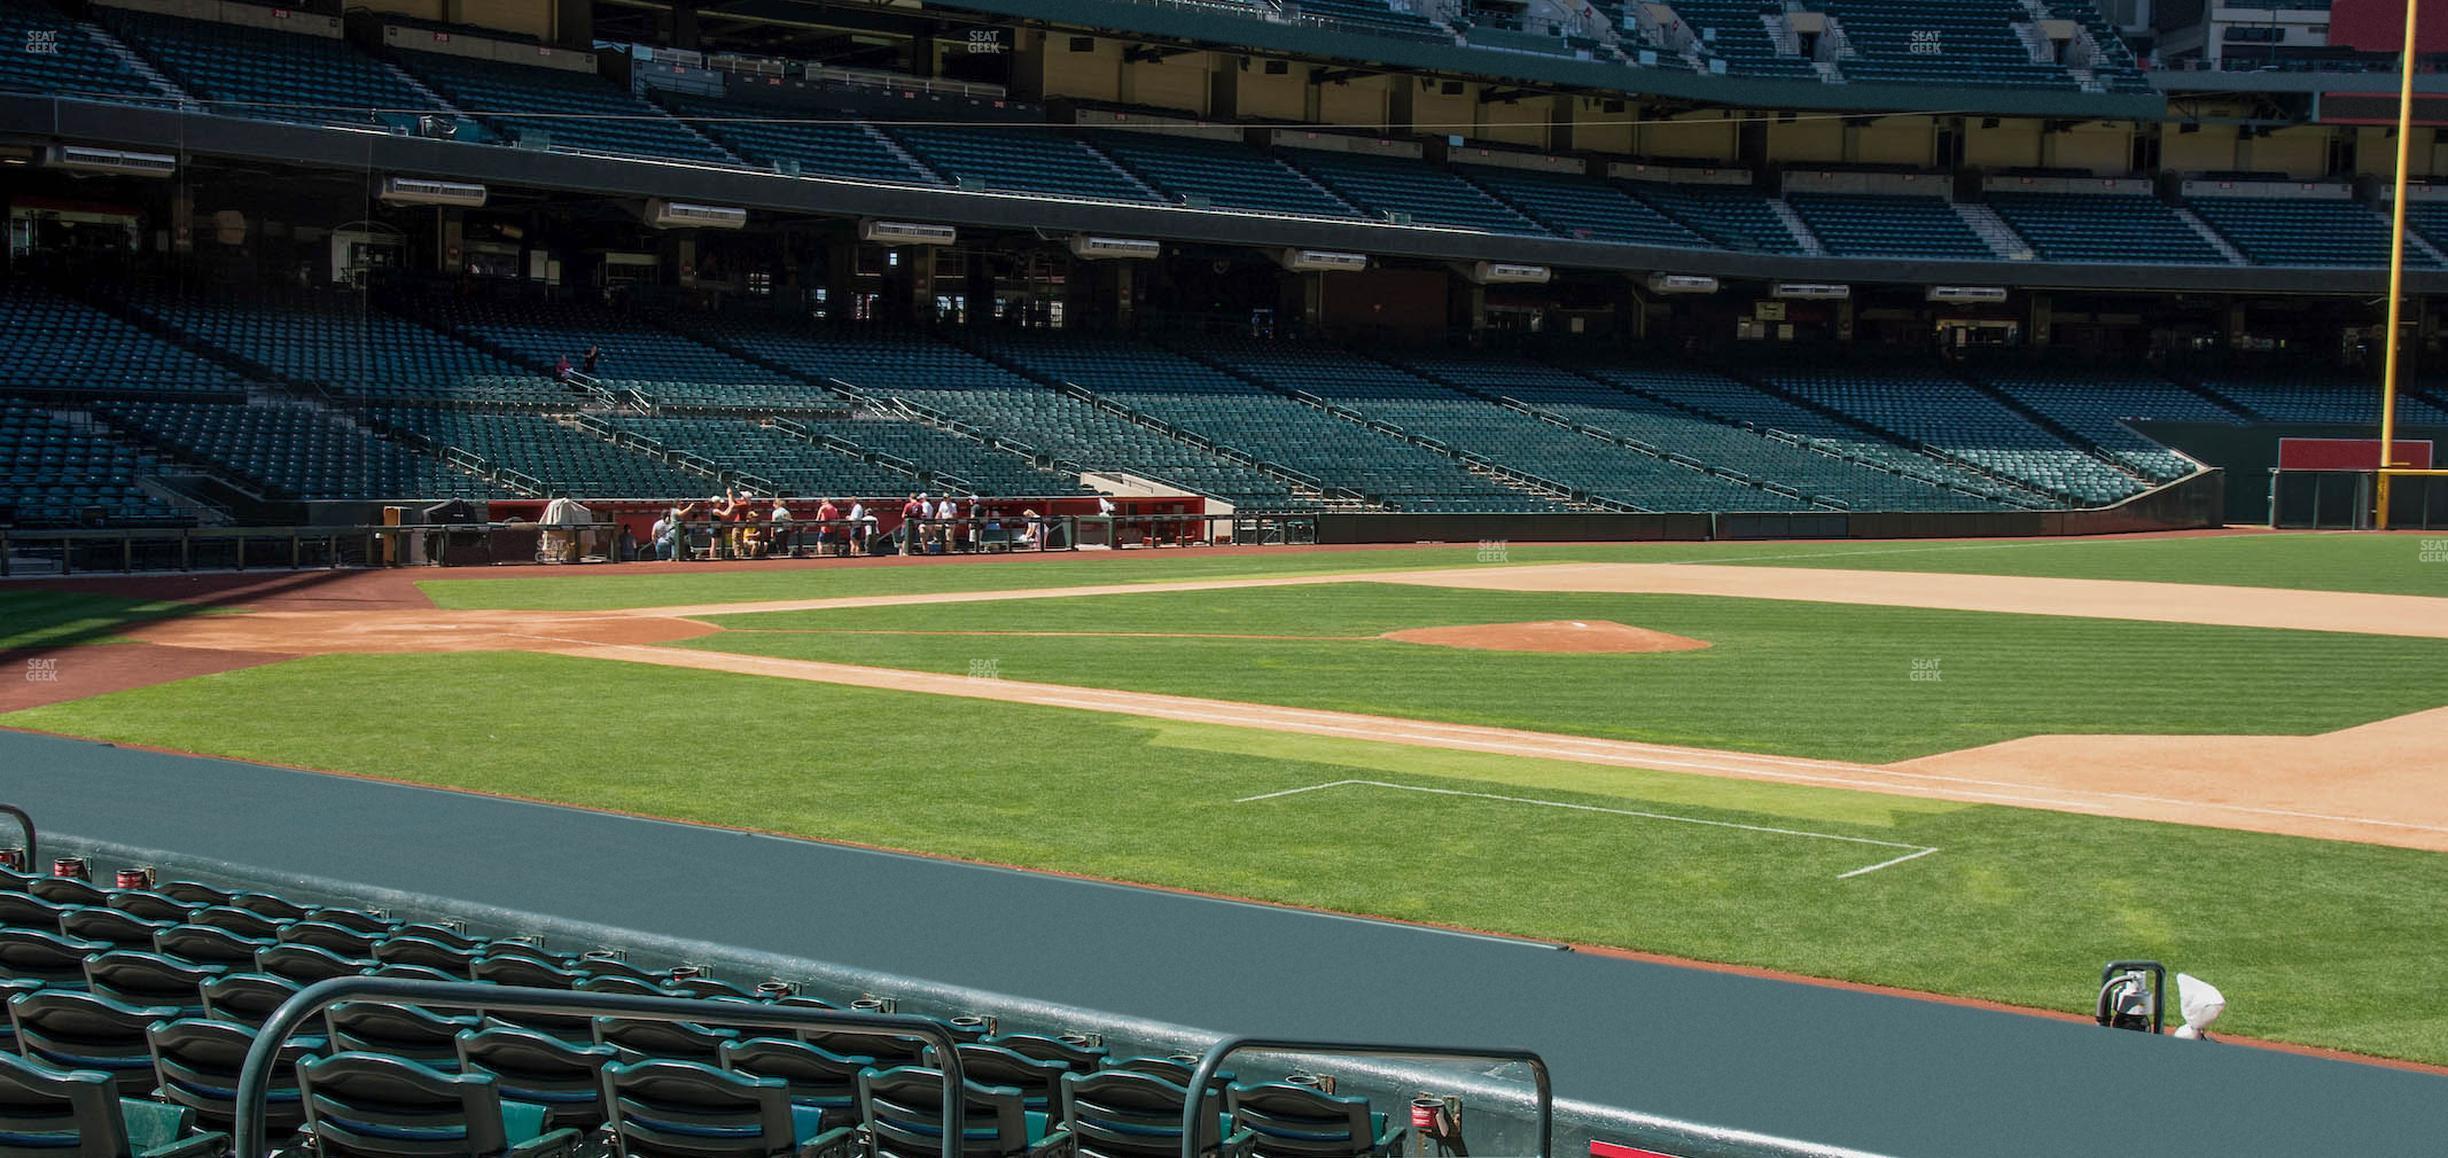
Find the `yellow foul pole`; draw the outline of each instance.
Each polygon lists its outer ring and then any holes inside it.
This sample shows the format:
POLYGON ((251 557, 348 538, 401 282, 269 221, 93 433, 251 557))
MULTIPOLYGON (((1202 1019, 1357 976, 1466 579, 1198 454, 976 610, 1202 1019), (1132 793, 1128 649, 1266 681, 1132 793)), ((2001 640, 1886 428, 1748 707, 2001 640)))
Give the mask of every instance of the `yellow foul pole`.
POLYGON ((2419 0, 2405 0, 2406 16, 2401 58, 2401 89, 2398 116, 2385 362, 2380 429, 2380 470, 2376 477, 2375 530, 2388 530, 2392 475, 2388 472, 2399 465, 2395 453, 2395 416, 2402 337, 2403 271, 2419 0))

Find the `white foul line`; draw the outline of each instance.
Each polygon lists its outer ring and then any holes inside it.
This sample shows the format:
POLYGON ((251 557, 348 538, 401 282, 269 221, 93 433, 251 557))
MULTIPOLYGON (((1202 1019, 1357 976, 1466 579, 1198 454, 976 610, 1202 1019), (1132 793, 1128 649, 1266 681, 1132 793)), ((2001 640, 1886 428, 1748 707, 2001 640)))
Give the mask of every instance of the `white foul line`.
POLYGON ((1344 786, 1358 786, 1540 806, 1731 829, 1777 835, 1842 842, 1908 850, 1904 855, 1840 874, 1838 880, 1850 879, 1936 853, 1940 848, 1861 837, 1755 825, 1634 810, 1360 779, 1346 779, 1239 798, 1234 803, 1249 803, 1344 786))

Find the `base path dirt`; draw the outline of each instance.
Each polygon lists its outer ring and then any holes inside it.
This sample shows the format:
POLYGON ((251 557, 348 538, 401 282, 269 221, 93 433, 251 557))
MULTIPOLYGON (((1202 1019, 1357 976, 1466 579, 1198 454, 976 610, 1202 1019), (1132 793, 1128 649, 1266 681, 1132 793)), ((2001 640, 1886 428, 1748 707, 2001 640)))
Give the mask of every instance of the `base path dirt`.
MULTIPOLYGON (((2337 839, 2448 852, 2448 824, 2401 820, 2393 810, 2367 816, 2336 810, 2301 810, 2264 804, 2243 777, 2229 799, 2193 799, 2152 791, 2107 790, 2015 781, 1987 775, 1683 747, 1261 704, 662 647, 601 646, 553 649, 573 656, 1119 714, 1151 718, 1624 767, 1731 777, 2337 839)), ((2448 758, 2433 757, 2432 776, 2448 785, 2448 758)), ((2184 741, 2205 748, 2236 738, 2193 736, 2184 741)))
POLYGON ((698 621, 662 617, 497 611, 439 611, 344 614, 276 611, 170 619, 137 625, 122 632, 138 640, 188 649, 235 649, 299 655, 341 652, 374 653, 491 650, 542 650, 587 643, 653 644, 713 634, 720 629, 698 621))
POLYGON ((292 658, 286 654, 249 650, 211 650, 132 643, 0 651, 0 713, 260 665, 292 658))
POLYGON ((1359 577, 1382 582, 1500 591, 1674 594, 2029 614, 2439 638, 2448 638, 2448 598, 2129 581, 1700 564, 1560 564, 1523 567, 1462 568, 1359 577))
POLYGON ((1452 626, 1406 629, 1384 633, 1380 638, 1401 642, 1466 649, 1527 652, 1643 654, 1700 650, 1711 646, 1707 641, 1601 620, 1452 626))

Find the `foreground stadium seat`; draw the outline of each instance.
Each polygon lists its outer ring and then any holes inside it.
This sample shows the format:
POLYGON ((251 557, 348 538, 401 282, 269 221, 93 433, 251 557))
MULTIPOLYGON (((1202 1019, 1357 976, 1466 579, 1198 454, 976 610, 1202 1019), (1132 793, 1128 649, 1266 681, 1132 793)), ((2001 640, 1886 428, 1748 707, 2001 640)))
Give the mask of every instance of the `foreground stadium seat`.
POLYGON ((160 892, 138 889, 114 891, 106 902, 108 906, 145 920, 156 921, 183 922, 202 906, 195 903, 180 901, 160 892))
POLYGON ((40 1154, 54 1158, 202 1158, 227 1151, 230 1140, 223 1134, 197 1134, 189 1128, 189 1113, 178 1107, 119 1097, 111 1075, 90 1070, 57 1070, 15 1057, 0 1055, 0 1150, 13 1154, 40 1154))
POLYGON ((106 904, 108 893, 86 881, 70 877, 41 877, 29 882, 25 891, 36 898, 56 905, 69 906, 102 906, 106 904))
POLYGON ((150 951, 118 950, 91 956, 84 962, 89 991, 97 996, 131 1005, 154 1007, 176 1007, 187 1017, 200 1017, 205 1012, 200 990, 204 983, 227 972, 226 966, 194 963, 150 951))
POLYGON ((379 936, 338 924, 319 920, 301 920, 280 928, 275 938, 283 943, 307 945, 327 950, 346 958, 371 959, 379 936))
POLYGON ((856 1133, 848 1129, 823 1131, 820 1111, 793 1107, 785 1081, 730 1073, 693 1062, 659 1060, 628 1064, 614 1063, 604 1068, 603 1079, 613 1132, 627 1158, 775 1158, 796 1153, 801 1158, 845 1158, 856 1150, 856 1133))
POLYGON ((474 1016, 449 1016, 416 1006, 376 1002, 353 1001, 333 1005, 325 1013, 335 1051, 379 1053, 398 1057, 444 1072, 457 1072, 459 1064, 457 1035, 481 1028, 481 1019, 474 1016))
POLYGON ((459 1072, 494 1076, 505 1100, 545 1107, 548 1127, 593 1131, 608 1121, 602 1083, 602 1070, 618 1057, 613 1046, 576 1044, 544 1033, 505 1026, 458 1034, 459 1072))
POLYGON ((787 1083, 792 1105, 820 1110, 825 1129, 851 1125, 858 1121, 856 1079, 860 1072, 875 1065, 873 1057, 841 1055, 798 1041, 768 1036, 724 1043, 720 1052, 720 1067, 753 1077, 781 1079, 787 1083))
POLYGON ((152 947, 157 952, 191 962, 229 965, 252 971, 257 951, 274 944, 270 940, 248 937, 222 929, 196 925, 177 925, 158 930, 152 947))
POLYGON ((212 905, 195 911, 186 918, 188 924, 221 930, 243 937, 259 940, 275 940, 280 930, 287 922, 264 916, 246 909, 225 905, 212 905))
POLYGON ((21 1051, 26 1058, 67 1069, 107 1072, 128 1096, 144 1096, 154 1089, 152 1057, 145 1033, 153 1023, 178 1018, 182 1012, 174 1007, 133 1006, 80 992, 49 990, 12 997, 8 1006, 21 1051))
POLYGON ((67 911, 64 906, 42 900, 29 894, 14 892, 0 892, 0 927, 55 933, 59 932, 60 921, 67 911))
POLYGON ((87 906, 62 913, 59 924, 63 934, 74 939, 103 942, 125 949, 152 949, 156 933, 171 926, 171 922, 149 921, 117 909, 87 906))
POLYGON ((468 979, 478 951, 455 946, 423 935, 402 934, 389 937, 373 945, 371 951, 372 958, 385 965, 417 965, 442 971, 460 979, 468 979))
MULTIPOLYGON (((234 1127, 238 1078, 245 1056, 256 1038, 252 1027, 198 1017, 154 1024, 147 1032, 160 1096, 193 1112, 196 1120, 208 1129, 227 1131, 234 1127)), ((303 1125, 304 1113, 296 1075, 297 1062, 327 1047, 325 1038, 293 1036, 278 1051, 267 1090, 265 1121, 274 1145, 303 1125)))
MULTIPOLYGON (((1172 1083, 1186 1088, 1195 1075, 1195 1065, 1167 1057, 1141 1056, 1111 1062, 1108 1068, 1115 1071, 1141 1073, 1162 1078, 1172 1083)), ((1220 1070, 1210 1079, 1209 1090, 1220 1098, 1235 1081, 1237 1076, 1233 1071, 1220 1070)))
POLYGON ((1048 1131, 1048 1115, 1026 1111, 1019 1089, 963 1083, 961 1122, 949 1126, 942 1120, 943 1074, 937 1069, 906 1065, 888 1070, 863 1070, 858 1081, 860 1114, 871 1140, 873 1158, 924 1158, 941 1153, 942 1134, 948 1127, 961 1131, 961 1152, 971 1158, 1012 1158, 1059 1153, 1069 1147, 1068 1135, 1048 1131))
POLYGON ((191 881, 169 881, 157 885, 155 891, 176 901, 187 904, 210 906, 229 905, 235 894, 203 883, 191 881))
POLYGON ((0 980, 18 980, 36 982, 50 989, 81 989, 85 988, 84 960, 87 956, 108 951, 112 947, 106 943, 77 940, 52 933, 20 928, 0 929, 0 980))
POLYGON ((257 950, 255 964, 260 971, 305 984, 339 977, 360 975, 377 964, 369 958, 351 958, 314 946, 291 944, 273 944, 257 950))
POLYGON ((880 1069, 922 1064, 928 1045, 920 1038, 863 1031, 808 1029, 797 1034, 800 1040, 841 1056, 863 1056, 872 1058, 880 1069))
POLYGON ((1251 1131, 1250 1152, 1260 1158, 1352 1158, 1394 1154, 1408 1128, 1387 1126, 1385 1115, 1372 1113, 1366 1098, 1323 1094, 1316 1089, 1285 1083, 1269 1083, 1258 1085, 1233 1085, 1226 1092, 1226 1104, 1234 1132, 1251 1131))
POLYGON ((503 1101, 494 1077, 481 1074, 448 1074, 398 1058, 364 1052, 305 1058, 297 1068, 307 1127, 322 1158, 543 1158, 570 1154, 580 1139, 575 1130, 546 1130, 543 1107, 503 1101))
POLYGON ((1059 1085, 1070 1069, 1069 1063, 1031 1058, 1004 1047, 964 1041, 957 1047, 965 1079, 973 1084, 1014 1088, 1021 1092, 1025 1109, 1051 1115, 1059 1108, 1059 1085))
POLYGON ((297 982, 268 974, 245 972, 226 975, 203 983, 201 990, 208 1017, 259 1028, 280 1006, 304 988, 297 982))
POLYGON ((624 1061, 637 1061, 654 1058, 692 1061, 710 1065, 719 1063, 721 1046, 738 1039, 738 1033, 697 1024, 597 1016, 591 1026, 596 1043, 615 1047, 624 1061))
MULTIPOLYGON (((1061 1085, 1061 1119, 1081 1158, 1175 1158, 1182 1153, 1181 1123, 1188 1092, 1185 1086, 1150 1074, 1120 1070, 1066 1074, 1061 1085)), ((1212 1086, 1203 1096, 1196 1154, 1226 1156, 1246 1154, 1255 1135, 1245 1131, 1225 1137, 1222 1098, 1212 1086)))

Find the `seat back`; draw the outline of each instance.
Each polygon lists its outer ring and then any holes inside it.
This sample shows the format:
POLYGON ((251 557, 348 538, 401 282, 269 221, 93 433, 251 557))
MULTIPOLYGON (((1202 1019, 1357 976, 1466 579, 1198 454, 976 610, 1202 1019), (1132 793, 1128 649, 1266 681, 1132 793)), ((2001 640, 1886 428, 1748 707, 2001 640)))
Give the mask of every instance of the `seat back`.
POLYGON ((609 1116, 603 1098, 602 1069, 618 1057, 612 1046, 571 1043, 542 1032, 497 1026, 456 1036, 461 1073, 492 1075, 506 1100, 545 1107, 548 1127, 591 1130, 604 1124, 609 1116))
POLYGON ((619 1049, 623 1061, 637 1061, 653 1058, 691 1061, 719 1067, 721 1045, 738 1039, 736 1032, 714 1029, 691 1023, 595 1017, 592 1025, 595 1041, 619 1049))
MULTIPOLYGON (((935 1158, 941 1154, 945 1124, 942 1117, 943 1079, 940 1069, 904 1065, 888 1070, 863 1070, 858 1079, 860 1115, 870 1135, 873 1158, 935 1158)), ((952 1126, 960 1131, 960 1152, 972 1158, 1002 1158, 1027 1152, 1030 1142, 1022 1097, 1018 1089, 965 1083, 960 1121, 952 1126)))
MULTIPOLYGON (((1139 1056, 1111 1062, 1107 1068, 1128 1072, 1142 1073, 1162 1078, 1172 1083, 1186 1088, 1195 1076, 1195 1066, 1170 1057, 1150 1056, 1139 1056)), ((1234 1071, 1220 1070, 1212 1076, 1207 1090, 1221 1099, 1237 1077, 1234 1071)))
POLYGON ((129 1158, 130 1148, 114 1081, 109 1074, 86 1070, 56 1070, 32 1061, 0 1053, 0 1153, 40 1154, 54 1158, 129 1158))
POLYGON ((0 980, 21 980, 41 983, 47 988, 81 988, 85 987, 84 960, 89 955, 110 951, 111 945, 100 942, 83 941, 33 929, 11 927, 0 930, 0 980))
POLYGON ((192 962, 229 965, 250 971, 254 969, 256 952, 274 943, 267 939, 252 938, 223 929, 196 925, 177 925, 156 932, 153 947, 157 952, 192 962))
POLYGON ((75 939, 105 942, 117 948, 151 949, 157 932, 170 926, 170 922, 150 921, 118 909, 87 906, 67 910, 58 918, 62 934, 75 939))
POLYGON ((329 921, 301 920, 282 927, 275 936, 282 943, 309 945, 328 950, 340 956, 351 958, 371 958, 379 936, 329 921))
POLYGON ((448 1074, 403 1059, 370 1053, 340 1053, 303 1059, 296 1067, 307 1126, 324 1158, 493 1158, 508 1148, 497 1083, 489 1074, 448 1074))
POLYGON ((217 1020, 230 1021, 259 1028, 280 1005, 303 990, 297 982, 271 975, 251 972, 227 974, 204 982, 200 989, 207 1015, 217 1020))
POLYGON ((927 1043, 918 1038, 862 1031, 806 1029, 798 1033, 800 1040, 838 1055, 871 1057, 879 1069, 921 1065, 926 1057, 927 1043))
POLYGON ((980 1043, 962 1043, 957 1046, 965 1079, 977 1085, 1008 1087, 1020 1090, 1026 1110, 1051 1114, 1059 1107, 1060 1083, 1070 1068, 1068 1063, 1030 1058, 1005 1047, 980 1043))
POLYGON ((226 972, 226 966, 195 964, 153 952, 118 950, 87 957, 85 968, 89 991, 100 997, 133 1005, 177 1007, 188 1017, 203 1014, 201 984, 226 972))
POLYGON ((457 1072, 459 1065, 457 1035, 481 1028, 478 1016, 450 1016, 414 1006, 374 1002, 342 1002, 327 1009, 326 1014, 334 1051, 382 1053, 404 1058, 444 1072, 457 1072))
MULTIPOLYGON (((151 1025, 148 1035, 160 1096, 193 1112, 197 1121, 210 1129, 226 1131, 235 1127, 237 1081, 245 1056, 256 1038, 252 1028, 224 1021, 189 1018, 151 1025)), ((303 1125, 304 1116, 296 1071, 297 1062, 323 1045, 322 1039, 293 1037, 278 1050, 267 1090, 266 1123, 276 1138, 303 1125)))
POLYGON ((273 944, 257 950, 255 964, 258 970, 295 981, 303 985, 339 977, 359 975, 376 964, 369 958, 349 958, 322 948, 300 944, 273 944))
POLYGON ((199 882, 189 881, 170 881, 157 884, 155 891, 178 902, 202 906, 228 905, 233 898, 232 893, 199 882))
MULTIPOLYGON (((1070 1073, 1063 1078, 1061 1100, 1063 1122, 1083 1158, 1176 1158, 1181 1152, 1181 1120, 1189 1094, 1185 1086, 1151 1074, 1122 1070, 1108 1070, 1091 1073, 1070 1073)), ((1211 1087, 1201 1098, 1204 1111, 1199 1116, 1198 1154, 1216 1151, 1221 1140, 1222 1096, 1211 1087)))
POLYGON ((785 1081, 726 1072, 694 1062, 654 1060, 628 1064, 614 1062, 603 1069, 604 1096, 616 1140, 628 1158, 768 1158, 792 1153, 800 1142, 785 1081))
POLYGON ((152 1023, 181 1017, 178 1008, 134 1006, 77 991, 46 990, 12 997, 8 1005, 21 1052, 29 1059, 66 1069, 103 1071, 113 1077, 122 1092, 134 1098, 148 1095, 154 1086, 151 1055, 145 1032, 152 1023))
POLYGON ((1226 1092, 1226 1104, 1233 1128, 1252 1132, 1252 1152, 1265 1158, 1357 1158, 1375 1151, 1375 1130, 1366 1098, 1328 1095, 1311 1088, 1278 1082, 1258 1085, 1232 1085, 1226 1092))
POLYGON ((372 958, 385 965, 416 965, 440 970, 460 979, 468 979, 475 956, 473 951, 422 935, 405 934, 387 938, 373 945, 371 951, 372 958))
POLYGON ((790 1101, 796 1106, 816 1108, 823 1116, 823 1129, 851 1125, 857 1120, 857 1076, 875 1063, 873 1058, 841 1055, 799 1041, 772 1037, 760 1037, 722 1043, 719 1060, 722 1068, 754 1077, 782 1079, 788 1086, 790 1101))
POLYGON ((210 905, 195 911, 187 917, 187 924, 220 929, 244 938, 267 941, 276 939, 280 930, 287 922, 273 919, 249 910, 229 905, 210 905))
POLYGON ((1078 1045, 1053 1037, 1030 1034, 1008 1034, 984 1039, 983 1044, 1000 1046, 1027 1057, 1043 1060, 1064 1062, 1075 1072, 1085 1073, 1102 1068, 1110 1058, 1106 1048, 1078 1045))
POLYGON ((60 906, 104 906, 109 898, 106 891, 86 881, 70 877, 38 877, 29 881, 25 891, 34 897, 60 906))
POLYGON ((182 923, 201 906, 181 901, 156 891, 131 889, 114 892, 107 901, 109 907, 123 911, 144 920, 182 923))

